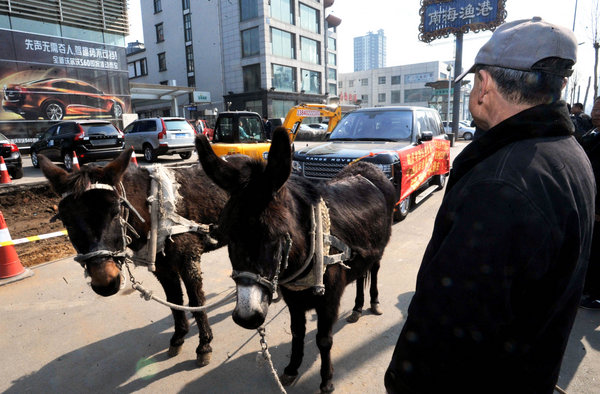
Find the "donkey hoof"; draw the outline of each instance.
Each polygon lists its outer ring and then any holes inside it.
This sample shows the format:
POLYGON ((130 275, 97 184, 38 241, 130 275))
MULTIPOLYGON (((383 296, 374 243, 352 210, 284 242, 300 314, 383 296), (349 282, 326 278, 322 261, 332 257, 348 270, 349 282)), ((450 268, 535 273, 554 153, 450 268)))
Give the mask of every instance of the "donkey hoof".
POLYGON ((320 388, 322 394, 323 393, 330 393, 334 391, 334 385, 331 383, 330 383, 325 386, 320 388))
POLYGON ((383 312, 379 304, 380 303, 371 303, 371 307, 370 308, 371 312, 375 315, 382 315, 383 313, 383 312))
POLYGON ((209 352, 209 353, 198 354, 197 357, 196 361, 196 365, 199 367, 203 367, 209 364, 210 362, 212 353, 209 352))
POLYGON ((288 375, 284 373, 278 378, 283 386, 290 386, 296 379, 298 375, 288 375))
POLYGON ((346 320, 349 323, 354 323, 358 321, 361 316, 362 312, 353 310, 350 316, 347 317, 346 320))
POLYGON ((182 349, 182 345, 178 346, 174 346, 172 344, 169 348, 168 352, 168 356, 171 357, 177 356, 181 351, 182 349))

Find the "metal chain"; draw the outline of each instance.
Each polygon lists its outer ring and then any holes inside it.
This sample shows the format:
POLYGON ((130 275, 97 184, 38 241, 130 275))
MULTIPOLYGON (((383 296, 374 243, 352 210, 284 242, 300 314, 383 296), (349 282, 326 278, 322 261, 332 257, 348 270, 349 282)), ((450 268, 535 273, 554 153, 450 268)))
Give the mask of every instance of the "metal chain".
POLYGON ((262 327, 257 328, 257 331, 260 336, 260 343, 262 351, 262 355, 268 363, 271 372, 281 392, 285 394, 287 393, 280 380, 272 362, 272 359, 268 347, 265 336, 266 334, 264 326, 260 326, 262 327))
POLYGON ((135 279, 129 267, 127 259, 124 264, 129 272, 129 277, 132 284, 132 288, 140 292, 140 297, 145 299, 147 301, 153 300, 172 309, 191 312, 203 312, 213 307, 225 304, 236 296, 236 290, 234 289, 222 299, 210 304, 196 307, 188 307, 171 303, 153 295, 153 292, 144 288, 141 283, 135 279))

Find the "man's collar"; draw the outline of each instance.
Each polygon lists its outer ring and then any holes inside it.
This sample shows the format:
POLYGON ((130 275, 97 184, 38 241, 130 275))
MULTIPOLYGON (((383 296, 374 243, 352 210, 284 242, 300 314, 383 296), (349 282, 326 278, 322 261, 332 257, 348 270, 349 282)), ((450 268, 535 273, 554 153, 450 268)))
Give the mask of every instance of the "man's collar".
POLYGON ((446 190, 446 194, 458 180, 477 164, 505 146, 517 141, 535 138, 573 135, 574 129, 565 101, 558 101, 553 103, 540 105, 525 110, 501 122, 492 128, 482 133, 464 149, 456 158, 453 163, 453 167, 446 190))

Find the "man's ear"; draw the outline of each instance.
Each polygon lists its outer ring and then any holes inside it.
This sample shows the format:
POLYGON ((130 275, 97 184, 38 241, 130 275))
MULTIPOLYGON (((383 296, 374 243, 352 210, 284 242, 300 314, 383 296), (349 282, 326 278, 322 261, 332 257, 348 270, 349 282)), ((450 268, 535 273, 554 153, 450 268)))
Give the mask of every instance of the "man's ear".
POLYGON ((479 90, 475 92, 478 95, 476 96, 478 103, 482 104, 485 97, 489 93, 492 88, 494 84, 493 80, 490 74, 485 70, 479 70, 474 77, 478 79, 479 90))

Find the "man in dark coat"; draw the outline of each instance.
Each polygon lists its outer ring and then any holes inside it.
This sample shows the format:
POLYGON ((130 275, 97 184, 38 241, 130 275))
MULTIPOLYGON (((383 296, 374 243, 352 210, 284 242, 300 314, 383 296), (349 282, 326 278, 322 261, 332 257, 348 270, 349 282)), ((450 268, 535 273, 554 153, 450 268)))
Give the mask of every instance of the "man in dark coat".
POLYGON ((571 118, 573 122, 575 129, 575 135, 576 139, 580 141, 582 136, 589 131, 594 127, 590 116, 584 113, 583 103, 574 103, 571 112, 571 118))
POLYGON ((577 40, 569 29, 534 18, 502 24, 478 53, 474 66, 455 80, 459 81, 469 72, 476 73, 468 107, 477 125, 486 131, 468 145, 454 161, 446 192, 436 219, 432 237, 425 252, 407 317, 385 376, 386 389, 391 393, 552 393, 558 378, 561 362, 580 301, 589 252, 593 225, 595 188, 591 166, 582 148, 573 136, 573 126, 565 103, 558 99, 576 60, 577 40))
MULTIPOLYGON (((581 301, 580 306, 585 309, 600 310, 600 194, 596 194, 596 204, 595 225, 592 240, 589 263, 586 275, 584 290, 584 296, 581 301)), ((600 184, 600 97, 596 97, 592 110, 592 121, 594 128, 587 133, 583 135, 580 141, 591 163, 594 172, 597 188, 600 184)))

